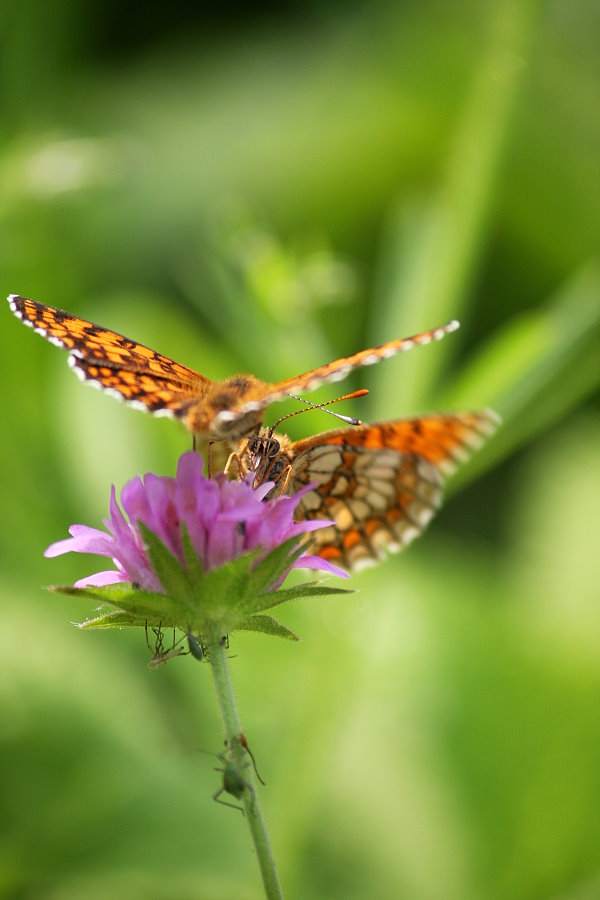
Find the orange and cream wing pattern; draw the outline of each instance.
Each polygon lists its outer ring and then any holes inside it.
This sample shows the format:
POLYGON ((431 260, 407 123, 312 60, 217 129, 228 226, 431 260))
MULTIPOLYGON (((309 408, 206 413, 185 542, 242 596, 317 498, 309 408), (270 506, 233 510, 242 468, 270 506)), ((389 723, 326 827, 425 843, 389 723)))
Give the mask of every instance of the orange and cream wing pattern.
POLYGON ((105 391, 135 407, 154 414, 173 416, 181 419, 190 432, 217 440, 237 440, 260 428, 265 410, 269 404, 285 397, 314 389, 323 383, 343 379, 355 368, 374 364, 398 353, 439 340, 459 327, 456 321, 411 337, 392 341, 331 362, 308 372, 270 385, 251 375, 238 375, 216 382, 181 364, 143 345, 77 316, 17 295, 10 295, 8 299, 13 313, 35 331, 69 353, 68 362, 80 379, 105 391))
POLYGON ((226 422, 253 410, 264 409, 271 403, 289 396, 313 390, 325 383, 343 380, 352 371, 357 368, 372 365, 417 346, 425 345, 440 340, 460 327, 458 321, 452 320, 445 325, 405 338, 390 341, 376 347, 360 351, 350 356, 341 358, 316 368, 303 374, 268 385, 261 385, 261 394, 246 401, 241 400, 235 409, 222 411, 217 417, 219 421, 226 422))
POLYGON ((337 430, 292 444, 284 454, 291 466, 286 493, 293 494, 305 486, 316 482, 317 486, 302 497, 296 512, 297 519, 331 518, 337 524, 314 532, 312 552, 348 569, 357 569, 380 558, 385 550, 392 552, 400 550, 420 534, 434 516, 442 501, 442 478, 451 472, 496 429, 499 419, 491 410, 473 413, 429 415, 418 418, 337 430))
POLYGON ((183 416, 191 404, 202 398, 212 383, 199 373, 115 332, 63 311, 16 295, 8 297, 11 309, 20 320, 53 344, 69 352, 69 364, 81 380, 86 381, 112 394, 134 406, 157 415, 183 416))

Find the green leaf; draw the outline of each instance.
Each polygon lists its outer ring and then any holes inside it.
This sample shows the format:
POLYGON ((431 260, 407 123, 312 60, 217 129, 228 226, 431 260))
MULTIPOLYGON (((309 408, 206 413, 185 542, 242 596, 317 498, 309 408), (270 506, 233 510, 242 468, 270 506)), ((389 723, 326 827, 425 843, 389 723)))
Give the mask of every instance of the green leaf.
MULTIPOLYGON (((77 623, 77 627, 81 629, 96 629, 113 628, 136 627, 144 627, 146 624, 146 620, 141 620, 132 614, 119 610, 110 610, 98 616, 91 619, 87 619, 81 623, 77 623)), ((153 625, 156 623, 147 623, 153 625)))
POLYGON ((177 599, 165 594, 154 593, 142 591, 129 585, 113 585, 109 586, 76 588, 72 586, 51 586, 49 590, 109 604, 141 621, 142 625, 145 620, 154 624, 161 622, 166 626, 174 626, 186 629, 186 623, 189 616, 189 607, 177 599))
POLYGON ((128 602, 128 599, 140 593, 140 589, 135 587, 129 583, 119 583, 103 586, 92 586, 80 588, 72 585, 51 585, 46 588, 50 591, 57 593, 62 593, 66 595, 88 597, 118 606, 128 602))
POLYGON ((179 562, 157 536, 139 520, 137 525, 142 536, 151 564, 166 592, 189 606, 193 606, 193 596, 192 585, 187 573, 179 562))
POLYGON ((290 629, 283 625, 276 619, 268 615, 260 614, 251 616, 239 624, 232 630, 241 631, 252 631, 280 637, 290 640, 299 641, 298 636, 290 629))
POLYGON ((269 609, 286 602, 312 597, 355 593, 355 590, 329 587, 324 586, 321 582, 315 581, 265 594, 249 598, 245 605, 248 612, 260 612, 269 609))

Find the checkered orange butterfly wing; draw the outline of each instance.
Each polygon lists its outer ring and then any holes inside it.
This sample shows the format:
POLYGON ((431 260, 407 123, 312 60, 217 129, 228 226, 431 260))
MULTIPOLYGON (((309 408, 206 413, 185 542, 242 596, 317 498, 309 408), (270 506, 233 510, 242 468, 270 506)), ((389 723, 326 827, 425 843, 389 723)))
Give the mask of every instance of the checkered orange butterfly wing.
POLYGON ((252 375, 237 375, 217 382, 141 344, 110 330, 56 308, 12 294, 8 299, 12 310, 22 321, 51 342, 69 352, 69 363, 80 379, 104 390, 138 408, 155 414, 179 417, 192 434, 208 436, 212 440, 236 440, 260 427, 266 406, 289 395, 311 390, 326 382, 340 380, 355 368, 370 365, 403 351, 438 340, 459 327, 456 321, 411 337, 392 341, 331 362, 303 374, 271 384, 266 383, 252 375))
POLYGON ((203 396, 211 382, 199 373, 115 332, 63 311, 16 295, 10 295, 9 302, 12 310, 18 318, 53 344, 69 352, 69 364, 80 378, 91 383, 137 407, 158 415, 177 415, 189 403, 203 396))
POLYGON ((442 480, 494 431, 499 420, 492 410, 472 413, 428 415, 417 418, 336 430, 286 445, 283 441, 281 452, 263 477, 277 481, 279 490, 291 495, 315 481, 317 486, 303 496, 296 511, 296 519, 332 519, 335 525, 316 531, 311 551, 348 569, 358 568, 381 557, 384 550, 395 551, 402 549, 422 532, 442 503, 442 480))
MULTIPOLYGON (((273 384, 264 385, 259 402, 265 407, 271 403, 289 396, 313 390, 325 383, 343 380, 352 371, 358 368, 372 365, 418 346, 423 346, 442 339, 448 334, 457 330, 460 326, 458 321, 453 320, 444 325, 412 336, 389 341, 379 346, 363 350, 347 357, 343 357, 302 374, 273 384)), ((256 407, 256 399, 241 404, 234 414, 239 414, 256 407)), ((224 411, 221 416, 225 421, 232 413, 224 411)))

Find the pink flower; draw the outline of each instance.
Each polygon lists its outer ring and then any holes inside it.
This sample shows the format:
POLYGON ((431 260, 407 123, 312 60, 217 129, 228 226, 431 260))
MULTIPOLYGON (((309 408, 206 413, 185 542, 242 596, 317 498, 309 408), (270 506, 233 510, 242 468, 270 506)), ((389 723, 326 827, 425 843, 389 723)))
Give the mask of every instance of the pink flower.
MULTIPOLYGON (((151 474, 133 479, 122 488, 121 501, 125 516, 117 501, 114 486, 111 491, 109 518, 104 520, 105 531, 82 525, 72 525, 69 530, 71 537, 50 545, 45 552, 45 557, 54 557, 71 551, 110 557, 117 568, 99 572, 79 580, 74 587, 107 585, 119 582, 129 582, 147 591, 166 593, 150 562, 138 524, 140 522, 156 535, 185 568, 182 534, 182 524, 186 528, 202 569, 206 572, 257 548, 265 550, 263 556, 280 544, 332 523, 326 520, 293 522, 293 513, 302 495, 311 486, 291 497, 280 497, 270 501, 263 500, 274 485, 267 482, 255 490, 252 486, 253 475, 239 482, 229 481, 222 474, 210 480, 202 475, 202 457, 189 451, 179 459, 175 478, 151 474)), ((292 567, 312 568, 346 577, 346 573, 322 558, 304 553, 292 563, 292 567)), ((280 586, 281 578, 271 589, 280 586)))

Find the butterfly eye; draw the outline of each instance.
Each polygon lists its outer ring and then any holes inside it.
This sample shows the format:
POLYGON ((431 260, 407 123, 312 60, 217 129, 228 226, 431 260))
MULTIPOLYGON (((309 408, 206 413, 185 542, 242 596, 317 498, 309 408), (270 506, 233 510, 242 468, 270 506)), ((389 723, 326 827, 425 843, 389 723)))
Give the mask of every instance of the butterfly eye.
POLYGON ((272 459, 276 457, 280 450, 280 444, 277 440, 273 439, 269 441, 267 446, 266 453, 269 459, 272 459))

